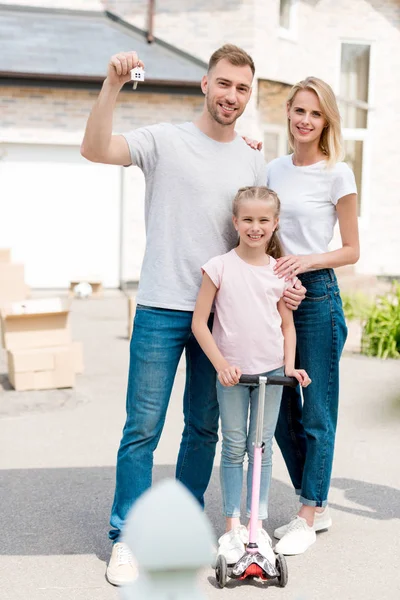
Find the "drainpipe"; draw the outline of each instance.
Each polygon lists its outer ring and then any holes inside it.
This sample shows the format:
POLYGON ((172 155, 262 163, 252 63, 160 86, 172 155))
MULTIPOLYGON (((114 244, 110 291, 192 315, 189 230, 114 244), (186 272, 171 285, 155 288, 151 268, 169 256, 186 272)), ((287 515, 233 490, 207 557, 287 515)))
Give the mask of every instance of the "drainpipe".
POLYGON ((150 45, 154 40, 153 31, 154 23, 155 1, 156 0, 149 0, 148 11, 148 26, 147 37, 147 41, 150 45))

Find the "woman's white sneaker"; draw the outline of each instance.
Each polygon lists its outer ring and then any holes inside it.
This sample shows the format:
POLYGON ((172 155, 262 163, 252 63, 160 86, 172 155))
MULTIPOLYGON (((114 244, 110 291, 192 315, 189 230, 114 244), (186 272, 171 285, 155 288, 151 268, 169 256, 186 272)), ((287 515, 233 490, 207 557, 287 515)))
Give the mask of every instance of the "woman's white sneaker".
POLYGON ((132 582, 137 578, 138 574, 137 564, 127 544, 122 542, 118 542, 113 545, 110 560, 107 567, 106 574, 107 579, 112 585, 119 586, 125 585, 132 582))
MULTIPOLYGON (((315 512, 314 523, 313 528, 315 532, 317 532, 328 529, 332 525, 332 521, 328 505, 326 506, 323 512, 315 512)), ((277 528, 274 532, 274 537, 277 539, 281 539, 286 533, 290 524, 290 523, 277 528)))
POLYGON ((248 541, 248 530, 244 525, 240 525, 222 535, 218 541, 219 546, 217 555, 223 554, 228 564, 235 564, 243 555, 245 551, 245 545, 248 541))
POLYGON ((287 532, 285 534, 275 547, 275 552, 279 554, 290 555, 295 555, 304 553, 316 540, 316 534, 313 528, 309 526, 304 518, 296 516, 288 526, 287 532))

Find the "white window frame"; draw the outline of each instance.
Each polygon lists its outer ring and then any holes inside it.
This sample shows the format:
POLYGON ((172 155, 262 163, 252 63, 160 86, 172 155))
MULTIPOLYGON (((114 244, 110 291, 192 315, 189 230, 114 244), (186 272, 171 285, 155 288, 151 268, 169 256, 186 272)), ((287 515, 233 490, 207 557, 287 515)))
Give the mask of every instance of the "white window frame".
POLYGON ((286 127, 282 125, 272 124, 264 124, 262 128, 263 142, 264 144, 264 137, 266 133, 270 133, 278 135, 278 150, 276 158, 287 154, 287 136, 286 127))
POLYGON ((369 78, 368 87, 368 103, 367 128, 343 128, 342 131, 344 141, 348 140, 363 141, 362 185, 361 191, 362 201, 360 207, 359 224, 361 229, 369 225, 371 210, 370 202, 371 142, 371 131, 373 130, 374 110, 373 106, 374 102, 373 96, 375 69, 375 50, 374 43, 371 39, 351 38, 340 38, 338 43, 336 76, 335 89, 336 95, 340 98, 341 61, 342 49, 342 44, 363 45, 368 45, 370 49, 369 78))
POLYGON ((278 5, 278 34, 280 38, 285 39, 291 41, 297 41, 297 0, 290 0, 291 5, 289 11, 289 28, 282 27, 280 24, 280 8, 281 0, 279 0, 278 5))

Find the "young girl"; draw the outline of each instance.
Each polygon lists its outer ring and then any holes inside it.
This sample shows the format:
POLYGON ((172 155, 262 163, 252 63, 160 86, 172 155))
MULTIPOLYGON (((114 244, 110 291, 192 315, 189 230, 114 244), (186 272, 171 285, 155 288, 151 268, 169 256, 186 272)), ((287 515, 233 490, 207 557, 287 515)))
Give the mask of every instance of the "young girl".
POLYGON ((317 78, 310 77, 292 87, 287 104, 288 137, 294 154, 276 159, 267 166, 267 185, 278 193, 282 204, 281 223, 281 238, 285 254, 274 266, 274 271, 282 281, 299 274, 307 290, 306 297, 294 315, 297 338, 297 361, 309 372, 314 384, 305 390, 303 406, 297 390, 284 388, 276 435, 294 487, 302 505, 298 514, 289 524, 277 529, 274 534, 279 540, 275 550, 281 554, 298 554, 304 552, 316 539, 315 532, 330 527, 331 519, 326 506, 330 483, 338 409, 339 379, 339 360, 347 333, 338 286, 333 268, 356 263, 359 255, 356 187, 353 172, 342 160, 340 117, 334 94, 329 85, 317 78), (337 219, 339 223, 342 245, 340 249, 329 252, 328 248, 337 219))
MULTIPOLYGON (((282 296, 288 284, 273 272, 282 251, 277 236, 280 204, 277 194, 265 187, 246 187, 239 190, 233 202, 233 223, 239 235, 239 245, 226 254, 213 258, 202 267, 203 279, 193 316, 192 329, 201 347, 217 371, 217 393, 220 411, 222 436, 221 482, 224 514, 226 518, 226 532, 219 540, 219 552, 224 555, 228 564, 234 563, 243 555, 248 537, 247 529, 240 522, 240 510, 242 490, 244 455, 248 453, 247 498, 247 516, 250 516, 252 475, 258 394, 257 386, 237 385, 241 373, 295 376, 304 387, 311 383, 307 373, 294 367, 296 339, 292 313, 285 305, 282 296), (207 324, 213 304, 215 302, 215 315, 212 335, 207 324)), ((274 557, 269 536, 262 528, 262 521, 267 518, 268 495, 271 477, 272 443, 281 401, 282 387, 267 386, 263 438, 265 445, 262 464, 258 543, 260 551, 274 564, 274 557)))

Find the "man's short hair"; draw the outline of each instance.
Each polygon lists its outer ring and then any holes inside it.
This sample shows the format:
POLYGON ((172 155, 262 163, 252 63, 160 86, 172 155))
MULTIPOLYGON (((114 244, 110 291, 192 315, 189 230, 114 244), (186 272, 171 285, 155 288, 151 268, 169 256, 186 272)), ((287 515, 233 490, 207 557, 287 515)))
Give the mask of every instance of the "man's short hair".
POLYGON ((214 52, 211 57, 209 61, 208 68, 208 73, 220 60, 225 59, 235 66, 249 66, 252 71, 253 76, 255 72, 255 67, 254 62, 250 55, 241 48, 235 45, 231 44, 225 44, 214 52))

